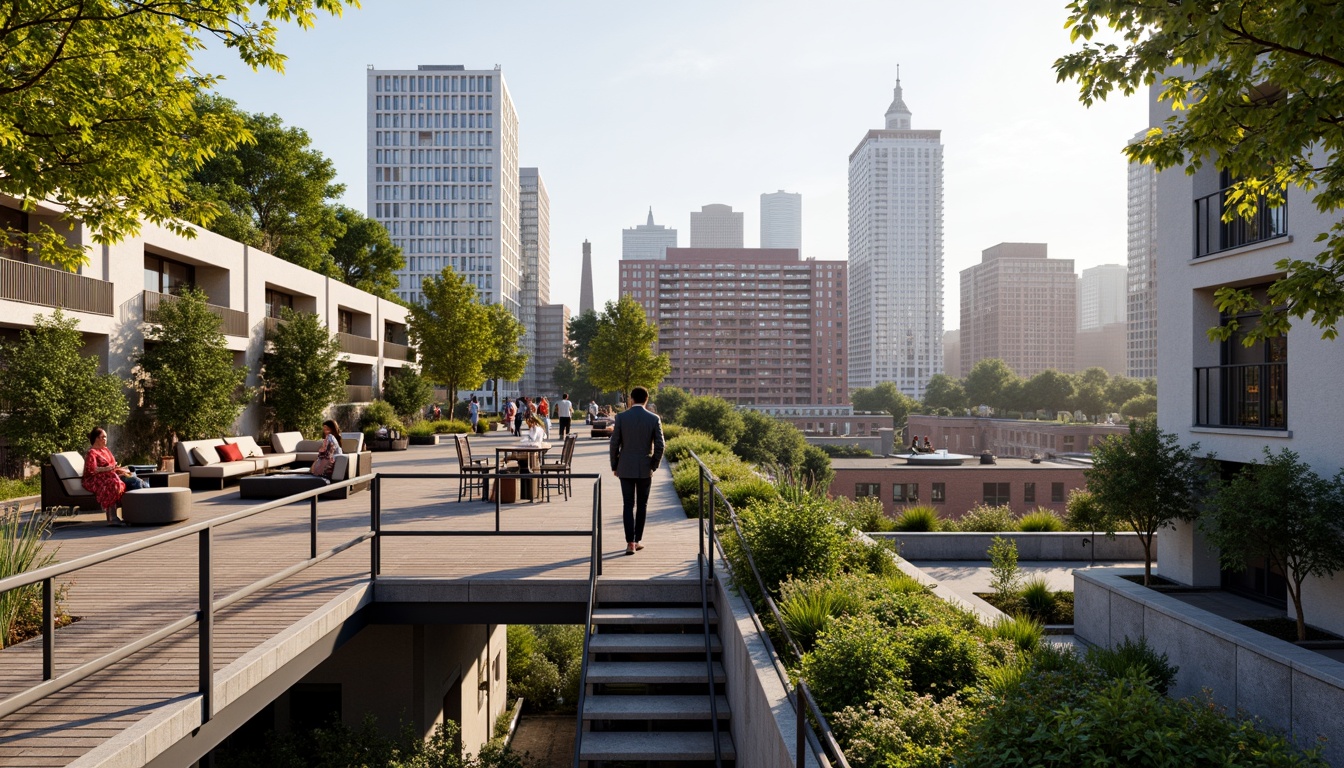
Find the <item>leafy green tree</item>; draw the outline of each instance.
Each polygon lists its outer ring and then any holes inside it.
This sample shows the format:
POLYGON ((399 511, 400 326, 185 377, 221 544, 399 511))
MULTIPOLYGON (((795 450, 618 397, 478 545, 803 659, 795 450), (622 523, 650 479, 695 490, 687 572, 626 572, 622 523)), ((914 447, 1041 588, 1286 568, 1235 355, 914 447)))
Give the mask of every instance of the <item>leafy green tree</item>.
POLYGON ((571 398, 577 404, 589 397, 595 398, 599 394, 583 374, 583 368, 576 362, 567 356, 563 356, 557 362, 552 371, 553 379, 560 390, 571 394, 571 398))
MULTIPOLYGON (((215 203, 222 212, 207 225, 213 231, 319 273, 335 277, 339 272, 330 253, 344 229, 330 201, 344 193, 345 185, 335 183, 336 171, 332 162, 311 146, 309 135, 300 128, 284 126, 278 115, 248 114, 242 117, 252 139, 213 156, 194 175, 192 189, 197 196, 215 203)), ((203 112, 237 112, 236 104, 220 96, 201 97, 196 108, 203 112)))
POLYGON ((1074 410, 1081 411, 1085 416, 1092 417, 1107 411, 1109 404, 1104 386, 1084 381, 1077 386, 1071 402, 1074 410))
POLYGON ((743 423, 743 429, 733 449, 738 456, 747 461, 763 466, 778 465, 788 469, 794 469, 803 461, 806 442, 801 432, 791 424, 778 420, 758 411, 745 409, 739 412, 743 423))
POLYGON ((340 343, 315 314, 295 311, 285 306, 281 311, 281 321, 269 335, 269 349, 263 356, 261 376, 274 419, 280 431, 300 431, 311 438, 319 434, 324 412, 332 403, 344 401, 346 396, 347 371, 341 360, 340 343))
POLYGON ((598 315, 590 310, 571 318, 567 326, 568 340, 565 355, 557 363, 552 372, 556 384, 561 390, 571 393, 576 402, 588 398, 597 399, 601 394, 600 390, 589 380, 587 363, 589 346, 596 335, 598 324, 598 315))
POLYGON ((693 397, 681 388, 673 386, 665 386, 659 388, 653 398, 655 407, 662 420, 667 423, 678 423, 683 410, 693 397))
POLYGON ((899 391, 893 382, 883 382, 872 388, 862 388, 853 390, 850 394, 851 401, 856 411, 887 413, 892 414, 897 430, 905 423, 909 413, 919 407, 919 402, 899 391))
POLYGON ((1151 414, 1155 414, 1157 410, 1157 399, 1154 395, 1140 394, 1123 403, 1119 409, 1121 416, 1128 418, 1141 419, 1151 414))
POLYGON ((406 266, 401 249, 393 244, 385 227, 380 223, 344 206, 336 206, 334 212, 336 220, 343 228, 343 232, 336 240, 330 251, 341 282, 388 300, 397 300, 394 292, 400 282, 395 272, 406 266))
MULTIPOLYGON (((499 403, 499 380, 516 381, 522 377, 529 357, 520 345, 526 329, 501 303, 483 306, 487 318, 489 342, 485 358, 482 363, 482 371, 488 381, 492 381, 494 385, 494 402, 499 403)), ((528 393, 533 397, 541 393, 528 393)))
MULTIPOLYGON (((209 221, 210 205, 191 198, 185 190, 191 174, 216 152, 232 149, 248 135, 235 115, 199 115, 193 108, 194 97, 212 87, 220 78, 193 69, 191 55, 209 40, 219 42, 252 67, 283 71, 284 56, 275 49, 277 24, 291 22, 310 29, 319 10, 338 16, 349 0, 221 1, 206 4, 181 0, 146 3, 129 0, 83 0, 77 3, 10 2, 0 19, 0 192, 21 199, 29 211, 37 201, 60 204, 62 230, 80 220, 90 229, 94 243, 113 243, 137 232, 144 219, 190 238, 195 231, 182 220, 209 221)), ((31 234, 0 226, 0 245, 39 251, 46 261, 71 270, 86 262, 85 252, 44 221, 31 234)))
POLYGON ((410 338, 417 351, 424 375, 432 381, 445 385, 448 390, 450 405, 456 404, 459 388, 476 388, 484 382, 483 366, 491 350, 489 314, 477 301, 475 286, 446 266, 439 277, 427 277, 421 285, 422 303, 412 306, 408 322, 410 338))
POLYGON ((1119 411, 1124 404, 1136 397, 1145 394, 1145 388, 1144 381, 1123 376, 1115 376, 1110 379, 1105 388, 1105 393, 1109 410, 1119 411))
POLYGON ((1127 527, 1138 535, 1145 552, 1145 586, 1150 582, 1154 534, 1178 519, 1188 520, 1195 516, 1195 492, 1202 473, 1194 454, 1200 449, 1197 443, 1187 448, 1179 446, 1175 435, 1161 431, 1154 423, 1132 422, 1127 436, 1112 435, 1093 447, 1093 466, 1085 471, 1086 486, 1109 523, 1107 533, 1114 533, 1118 526, 1127 527))
MULTIPOLYGON (((1118 90, 1127 95, 1159 82, 1158 101, 1171 103, 1174 114, 1159 128, 1125 150, 1132 162, 1150 163, 1159 170, 1183 166, 1191 174, 1209 162, 1235 180, 1225 202, 1223 220, 1251 219, 1261 208, 1282 206, 1290 185, 1314 193, 1313 204, 1334 223, 1316 238, 1325 248, 1313 259, 1277 261, 1275 268, 1283 273, 1261 301, 1244 289, 1220 288, 1215 296, 1220 310, 1232 315, 1253 309, 1264 314, 1246 337, 1247 344, 1288 331, 1292 318, 1309 319, 1328 338, 1335 338, 1344 303, 1344 218, 1336 214, 1344 205, 1344 93, 1339 87, 1344 68, 1339 39, 1344 27, 1336 7, 1306 0, 1286 0, 1274 3, 1170 3, 1159 0, 1074 0, 1066 25, 1082 48, 1054 62, 1058 78, 1078 81, 1081 101, 1088 106, 1118 90), (1120 33, 1121 42, 1097 42, 1092 39, 1106 26, 1120 33)), ((1238 327, 1235 319, 1209 333, 1226 341, 1238 327)))
POLYGON ((959 413, 968 407, 966 392, 959 381, 945 374, 940 373, 932 375, 925 389, 923 404, 927 409, 934 410, 945 408, 955 413, 959 413))
POLYGON ((1020 380, 1002 359, 989 358, 978 361, 964 380, 963 384, 968 401, 971 407, 987 405, 998 410, 1007 410, 1014 393, 1014 385, 1020 380))
POLYGON ((724 399, 712 396, 693 397, 683 410, 680 424, 686 428, 700 431, 710 435, 717 441, 730 448, 734 447, 745 430, 744 416, 733 405, 724 399))
POLYGON ((248 370, 236 366, 220 329, 221 319, 208 307, 205 294, 196 288, 188 288, 174 298, 161 304, 145 336, 145 349, 138 357, 137 385, 142 392, 145 405, 153 409, 157 421, 167 432, 168 441, 201 439, 228 434, 252 393, 243 386, 248 370))
POLYGON ((641 385, 653 389, 670 373, 671 367, 668 353, 657 354, 653 351, 658 339, 658 327, 648 321, 641 305, 628 295, 622 295, 617 302, 607 302, 605 310, 598 319, 598 326, 589 346, 587 359, 588 377, 596 387, 606 391, 619 391, 623 399, 635 385, 641 385))
POLYGON ((804 448, 803 457, 799 470, 810 487, 824 491, 829 487, 834 475, 829 454, 819 446, 806 444, 804 448))
POLYGON ((7 439, 10 451, 17 457, 35 464, 44 463, 50 454, 87 447, 87 434, 96 427, 122 424, 128 416, 129 408, 120 379, 114 375, 98 373, 99 358, 81 354, 84 343, 75 319, 66 316, 58 309, 49 317, 34 315, 34 329, 20 331, 17 341, 0 345, 0 369, 3 373, 4 385, 0 398, 0 435, 7 439))
POLYGON ((1074 395, 1074 385, 1070 377, 1055 370, 1049 369, 1037 374, 1023 384, 1022 395, 1024 410, 1044 409, 1050 411, 1067 410, 1074 395))
POLYGON ((382 398, 404 419, 408 419, 421 413, 423 409, 431 403, 434 395, 432 384, 413 366, 407 366, 398 370, 390 371, 384 379, 382 389, 382 398))
POLYGON ((1252 462, 1227 481, 1216 483, 1212 502, 1200 517, 1199 525, 1211 544, 1218 547, 1221 565, 1228 570, 1242 570, 1250 558, 1264 557, 1286 577, 1287 589, 1295 607, 1298 641, 1307 640, 1301 585, 1308 576, 1327 578, 1344 567, 1344 471, 1331 480, 1320 478, 1296 453, 1285 448, 1275 455, 1265 446, 1263 464, 1252 462))

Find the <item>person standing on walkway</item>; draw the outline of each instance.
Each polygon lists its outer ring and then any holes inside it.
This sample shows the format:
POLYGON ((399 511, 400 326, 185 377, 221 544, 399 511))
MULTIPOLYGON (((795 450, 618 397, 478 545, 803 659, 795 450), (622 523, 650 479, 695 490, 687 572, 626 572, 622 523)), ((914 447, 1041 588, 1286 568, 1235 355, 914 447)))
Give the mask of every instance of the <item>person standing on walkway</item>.
POLYGON ((595 400, 590 399, 590 403, 587 410, 588 418, 588 423, 592 423, 599 415, 599 409, 595 400))
POLYGON ((555 408, 556 413, 559 423, 559 436, 562 441, 570 432, 570 428, 573 412, 573 404, 569 399, 567 393, 562 393, 562 400, 556 403, 555 408))
POLYGON ((541 419, 548 434, 551 428, 550 408, 548 399, 544 396, 539 398, 536 408, 537 414, 541 419))
POLYGON ((645 408, 648 398, 648 390, 638 385, 631 390, 629 401, 630 407, 615 417, 609 445, 609 454, 612 471, 620 479, 623 505, 623 521, 627 544, 626 554, 631 555, 644 548, 641 541, 646 518, 652 475, 660 465, 664 449, 664 440, 660 418, 645 408))
POLYGON ((469 416, 472 435, 478 433, 479 415, 479 404, 476 395, 472 394, 469 403, 469 416))
POLYGON ((526 398, 519 396, 515 402, 514 419, 514 436, 518 437, 521 436, 523 422, 528 414, 528 404, 526 398))

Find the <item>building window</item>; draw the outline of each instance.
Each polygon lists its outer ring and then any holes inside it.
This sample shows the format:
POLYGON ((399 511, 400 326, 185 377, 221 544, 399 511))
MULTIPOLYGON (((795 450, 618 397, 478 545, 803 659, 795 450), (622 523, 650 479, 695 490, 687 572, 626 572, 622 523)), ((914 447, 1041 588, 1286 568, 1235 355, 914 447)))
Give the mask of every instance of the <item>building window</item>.
POLYGON ((893 483, 893 501, 896 503, 918 503, 918 483, 893 483))
POLYGON ((353 329, 354 325, 353 318, 353 312, 346 310, 338 310, 338 330, 340 333, 353 334, 353 329))
POLYGON ((931 483, 931 501, 934 503, 945 503, 946 499, 946 494, 945 483, 931 483))
MULTIPOLYGON (((22 211, 5 207, 0 207, 0 232, 7 230, 16 233, 27 233, 29 229, 28 213, 22 211)), ((9 245, 0 246, 0 258, 22 261, 27 261, 27 253, 19 240, 9 245)))
POLYGON ((996 506, 1001 505, 1005 505, 1010 503, 1010 483, 983 483, 983 500, 986 505, 996 506))
POLYGON ((855 499, 872 497, 880 499, 880 483, 856 483, 855 488, 855 499))
POLYGON ((1036 500, 1035 494, 1036 488, 1035 482, 1025 482, 1023 488, 1023 502, 1029 504, 1034 504, 1036 500))
POLYGON ((1052 503, 1063 503, 1065 500, 1065 485, 1061 482, 1053 482, 1051 485, 1051 499, 1052 503))
POLYGON ((1075 451, 1075 436, 1071 435, 1064 435, 1062 443, 1063 447, 1062 450, 1067 453, 1075 451))
POLYGON ((179 294, 184 289, 195 283, 195 275, 193 266, 155 255, 146 253, 144 259, 144 290, 154 292, 168 294, 179 294))
POLYGON ((279 291, 273 289, 267 288, 265 294, 265 309, 267 317, 278 318, 281 316, 281 309, 286 308, 293 310, 294 302, 294 298, 292 295, 279 291))
MULTIPOLYGON (((1283 430, 1287 428, 1286 416, 1287 404, 1287 338, 1282 336, 1245 345, 1246 334, 1260 319, 1259 313, 1221 316, 1223 325, 1235 320, 1239 327, 1221 347, 1221 366, 1196 367, 1196 425, 1283 430)), ((1267 285, 1250 288, 1253 297, 1262 302, 1267 300, 1267 285)))
POLYGON ((1195 259, 1242 246, 1286 235, 1286 204, 1272 208, 1268 206, 1263 196, 1256 202, 1256 212, 1250 220, 1238 215, 1230 221, 1222 221, 1228 197, 1235 182, 1229 171, 1221 170, 1219 191, 1195 200, 1195 259))

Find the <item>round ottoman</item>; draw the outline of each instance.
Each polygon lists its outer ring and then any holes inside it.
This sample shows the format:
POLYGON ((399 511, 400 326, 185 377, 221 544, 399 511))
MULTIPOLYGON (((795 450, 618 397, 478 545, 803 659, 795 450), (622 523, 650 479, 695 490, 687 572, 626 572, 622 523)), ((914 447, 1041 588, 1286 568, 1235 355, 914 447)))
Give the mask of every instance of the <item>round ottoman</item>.
POLYGON ((178 487, 161 487, 140 489, 126 492, 121 499, 122 517, 128 525, 162 525, 183 521, 189 518, 192 506, 190 489, 178 487))

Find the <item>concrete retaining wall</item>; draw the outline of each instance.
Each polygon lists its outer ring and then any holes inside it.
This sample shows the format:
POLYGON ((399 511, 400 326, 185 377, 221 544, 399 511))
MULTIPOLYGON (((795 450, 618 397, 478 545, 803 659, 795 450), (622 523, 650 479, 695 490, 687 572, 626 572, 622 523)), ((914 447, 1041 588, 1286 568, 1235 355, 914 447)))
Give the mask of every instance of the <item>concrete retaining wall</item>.
MULTIPOLYGON (((777 768, 796 765, 796 711, 787 697, 787 691, 773 663, 768 649, 751 617, 751 611, 744 598, 734 587, 726 568, 720 560, 716 565, 718 579, 710 596, 719 614, 719 632, 731 714, 731 732, 736 751, 738 768, 777 768)), ((808 750, 806 766, 819 768, 819 764, 808 750)))
POLYGON ((914 561, 934 561, 959 560, 988 561, 988 549, 993 538, 1000 537, 1017 542, 1019 561, 1071 561, 1090 560, 1093 556, 1091 549, 1095 545, 1097 561, 1143 561, 1143 548, 1136 533, 1117 533, 1113 538, 1088 532, 994 533, 940 533, 868 533, 872 538, 894 541, 902 558, 914 561))
POLYGON ((1075 572, 1075 635, 1088 643, 1110 647, 1127 638, 1145 638, 1151 647, 1168 655, 1170 663, 1180 667, 1171 695, 1178 697, 1198 695, 1208 688, 1216 702, 1232 711, 1243 710, 1264 720, 1267 725, 1291 733, 1300 745, 1312 745, 1321 735, 1327 739, 1325 757, 1332 766, 1344 764, 1344 664, 1267 635, 1119 577, 1142 572, 1126 570, 1075 572))

